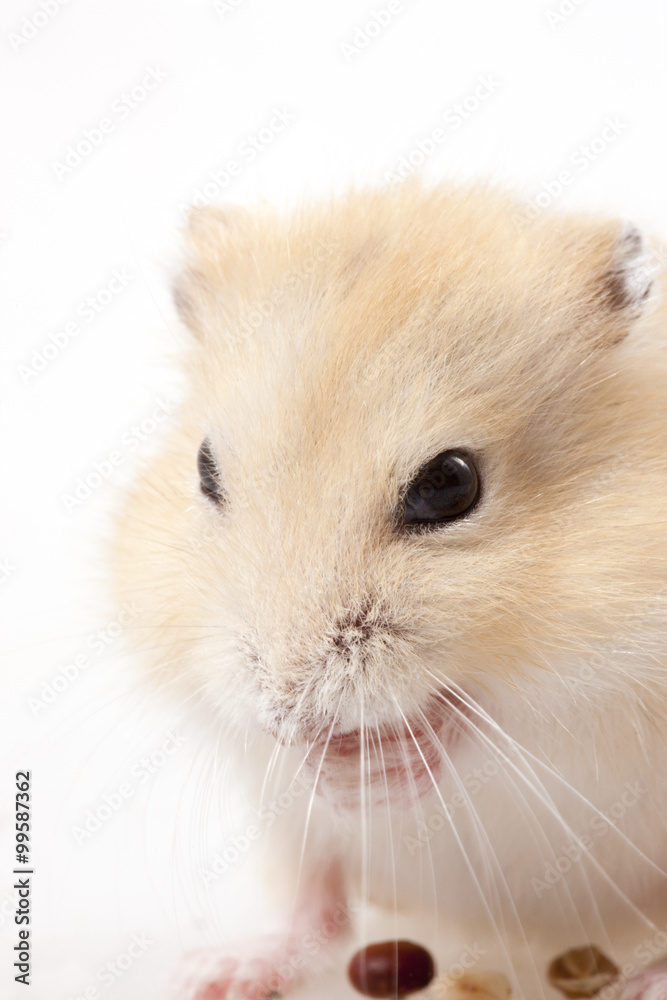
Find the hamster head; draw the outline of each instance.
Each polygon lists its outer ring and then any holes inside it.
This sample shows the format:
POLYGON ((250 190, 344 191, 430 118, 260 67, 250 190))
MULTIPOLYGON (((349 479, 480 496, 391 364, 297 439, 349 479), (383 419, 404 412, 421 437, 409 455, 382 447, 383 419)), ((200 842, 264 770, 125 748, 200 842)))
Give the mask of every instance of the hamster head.
MULTIPOLYGON (((505 720, 529 701, 533 713, 565 712, 567 674, 606 643, 624 641, 646 652, 645 624, 663 612, 665 459, 664 326, 641 265, 642 241, 634 229, 596 218, 543 216, 529 224, 512 198, 484 188, 430 191, 410 185, 396 191, 360 193, 283 218, 273 212, 207 207, 193 212, 187 234, 190 256, 176 290, 176 307, 192 335, 186 363, 191 387, 176 428, 135 489, 122 519, 118 554, 123 585, 139 595, 157 670, 218 709, 225 726, 305 744, 329 740, 342 759, 358 751, 361 730, 405 747, 437 737, 453 753, 462 731, 480 727, 483 713, 505 720)), ((586 726, 603 731, 611 701, 663 707, 635 658, 635 671, 612 660, 586 696, 586 726)))

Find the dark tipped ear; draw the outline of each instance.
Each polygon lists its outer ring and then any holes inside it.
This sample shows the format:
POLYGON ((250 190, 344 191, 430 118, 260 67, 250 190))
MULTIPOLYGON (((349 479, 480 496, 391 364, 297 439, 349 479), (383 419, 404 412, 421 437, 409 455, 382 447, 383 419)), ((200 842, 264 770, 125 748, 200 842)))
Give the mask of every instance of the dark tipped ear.
POLYGON ((172 297, 177 314, 179 318, 188 328, 192 329, 196 313, 195 305, 193 300, 191 274, 183 272, 172 280, 172 297))
POLYGON ((194 207, 189 211, 185 230, 187 250, 185 267, 172 283, 173 300, 180 319, 196 336, 202 336, 207 325, 219 306, 226 282, 229 278, 249 221, 249 213, 241 206, 206 206, 194 207))
POLYGON ((611 265, 604 278, 604 290, 607 303, 611 311, 626 311, 630 313, 637 313, 650 293, 653 279, 653 270, 650 266, 650 258, 644 238, 640 232, 634 225, 628 224, 622 230, 613 252, 611 265))
POLYGON ((213 242, 217 247, 236 233, 242 232, 247 226, 250 221, 250 213, 243 206, 231 204, 193 206, 188 210, 185 232, 186 238, 192 246, 204 246, 213 242))

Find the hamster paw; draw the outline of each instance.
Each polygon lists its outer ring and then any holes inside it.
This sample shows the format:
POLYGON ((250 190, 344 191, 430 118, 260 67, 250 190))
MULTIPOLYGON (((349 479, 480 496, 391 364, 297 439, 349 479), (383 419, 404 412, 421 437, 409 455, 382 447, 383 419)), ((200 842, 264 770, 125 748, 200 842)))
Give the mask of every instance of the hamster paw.
POLYGON ((620 1000, 667 1000, 667 960, 664 960, 646 969, 629 979, 621 994, 620 1000))
POLYGON ((285 944, 284 938, 274 937, 263 938, 251 944, 245 944, 225 955, 217 951, 192 952, 186 957, 185 968, 181 968, 181 979, 173 996, 175 1000, 265 1000, 284 996, 303 980, 305 961, 299 951, 285 944))

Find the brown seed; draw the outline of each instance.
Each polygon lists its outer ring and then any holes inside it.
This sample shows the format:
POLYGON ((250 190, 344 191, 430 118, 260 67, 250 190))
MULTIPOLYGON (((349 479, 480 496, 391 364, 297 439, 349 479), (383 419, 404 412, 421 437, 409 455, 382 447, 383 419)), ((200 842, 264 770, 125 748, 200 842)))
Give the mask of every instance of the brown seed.
POLYGON ((571 998, 592 997, 619 975, 619 968, 594 945, 570 950, 552 961, 548 970, 549 981, 566 996, 571 998))
POLYGON ((435 973, 433 960, 429 952, 421 946, 409 941, 399 940, 373 944, 359 950, 352 958, 348 967, 348 978, 356 990, 369 997, 378 998, 401 998, 414 991, 422 989, 430 983, 435 973))

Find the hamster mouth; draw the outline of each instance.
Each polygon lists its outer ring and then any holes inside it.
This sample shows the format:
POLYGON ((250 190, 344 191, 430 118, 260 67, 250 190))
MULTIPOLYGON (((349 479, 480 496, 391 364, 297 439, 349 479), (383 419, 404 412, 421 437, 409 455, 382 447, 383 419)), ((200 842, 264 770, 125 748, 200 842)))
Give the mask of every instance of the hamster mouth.
POLYGON ((466 711, 464 703, 456 696, 444 691, 413 717, 394 724, 368 727, 364 733, 359 729, 343 733, 323 734, 310 745, 306 760, 306 768, 319 795, 326 799, 340 812, 382 805, 407 809, 436 793, 440 780, 451 766, 450 757, 460 740, 465 728, 466 711))

